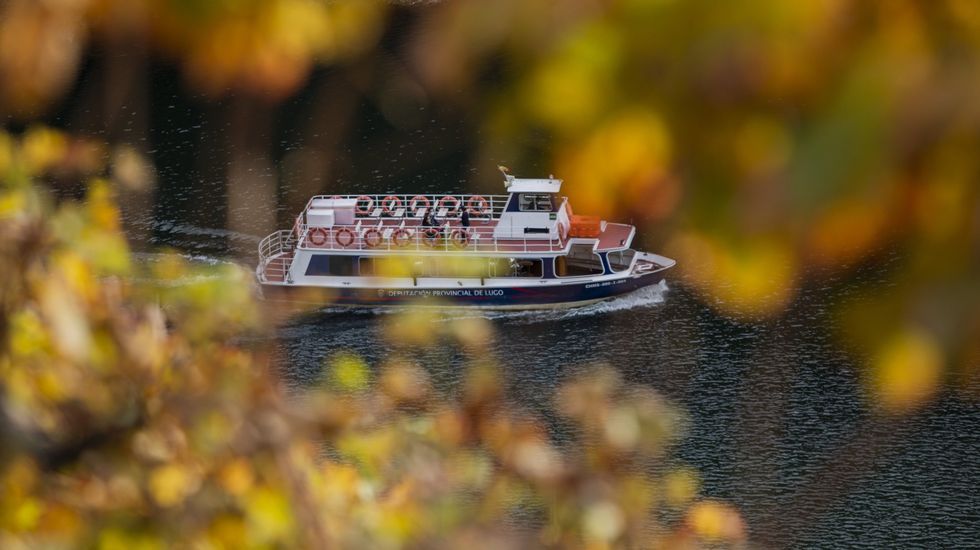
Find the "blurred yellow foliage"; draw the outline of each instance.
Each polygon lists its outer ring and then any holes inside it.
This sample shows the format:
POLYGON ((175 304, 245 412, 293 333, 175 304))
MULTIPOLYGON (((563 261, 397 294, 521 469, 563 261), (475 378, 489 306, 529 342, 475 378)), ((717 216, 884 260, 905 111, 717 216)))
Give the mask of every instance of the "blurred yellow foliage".
POLYGON ((944 372, 944 359, 937 342, 927 333, 919 329, 907 329, 897 337, 885 343, 878 353, 873 365, 873 390, 876 395, 876 400, 886 412, 900 413, 910 411, 920 406, 937 391, 944 372))
MULTIPOLYGON (((252 297, 250 273, 235 266, 195 267, 173 254, 147 267, 134 264, 121 229, 113 185, 145 191, 155 178, 152 165, 131 146, 102 144, 30 122, 64 97, 93 38, 113 61, 130 49, 170 55, 194 90, 214 97, 240 94, 282 100, 301 88, 316 65, 339 64, 365 56, 405 59, 396 72, 418 94, 491 107, 480 113, 482 158, 516 158, 553 165, 578 213, 630 217, 679 259, 683 282, 724 315, 753 320, 781 315, 801 287, 848 276, 890 254, 901 256, 887 283, 859 289, 853 305, 840 311, 849 336, 870 352, 868 390, 885 413, 913 412, 938 394, 951 364, 962 366, 961 379, 976 375, 978 292, 978 120, 973 101, 980 71, 980 8, 971 0, 872 3, 767 1, 720 5, 709 0, 558 3, 541 0, 437 3, 418 8, 418 26, 388 16, 400 9, 375 1, 8 0, 0 5, 0 115, 24 127, 0 130, 0 404, 0 546, 162 547, 175 545, 390 546, 468 546, 475 540, 519 546, 649 546, 656 542, 742 541, 745 527, 732 507, 713 501, 697 502, 653 541, 658 504, 684 508, 696 497, 696 476, 681 469, 644 485, 613 465, 661 459, 684 420, 654 395, 629 392, 615 375, 602 370, 564 386, 557 406, 594 445, 571 461, 551 445, 540 426, 507 410, 487 346, 493 327, 481 319, 445 323, 436 305, 386 319, 384 334, 397 348, 456 342, 472 357, 460 403, 435 403, 425 372, 397 357, 376 368, 353 355, 338 355, 330 370, 336 387, 296 404, 285 400, 264 351, 242 343, 270 317, 252 297), (548 525, 521 539, 501 517, 513 506, 540 507, 548 525), (384 31, 407 24, 398 56, 377 46, 384 31), (86 203, 72 203, 64 183, 87 182, 86 203), (656 501, 639 487, 662 487, 656 501)), ((378 266, 379 274, 412 277, 417 261, 407 257, 378 266)), ((367 71, 356 72, 352 87, 363 89, 367 71)), ((461 263, 459 274, 478 273, 481 268, 461 263)))
POLYGON ((589 126, 604 110, 612 94, 608 81, 621 57, 621 45, 618 33, 606 25, 594 23, 567 35, 567 41, 557 47, 555 52, 551 55, 532 72, 521 96, 533 118, 561 133, 576 133, 589 126))
POLYGON ((759 237, 748 242, 736 244, 717 240, 710 235, 692 232, 678 235, 668 246, 669 252, 678 258, 681 269, 685 277, 694 287, 717 296, 715 305, 725 313, 740 318, 758 318, 774 314, 787 305, 794 295, 798 284, 796 260, 788 244, 778 237, 759 237))
POLYGON ((744 176, 742 181, 749 183, 778 174, 779 171, 785 168, 791 157, 793 144, 786 130, 779 122, 772 119, 760 117, 754 117, 744 122, 735 132, 733 146, 736 165, 744 176))
POLYGON ((186 466, 178 464, 168 464, 156 468, 150 472, 149 483, 149 489, 156 502, 164 507, 170 507, 180 504, 199 487, 200 480, 198 475, 186 466))
POLYGON ((276 0, 268 2, 255 1, 215 3, 195 8, 172 2, 154 2, 148 22, 157 39, 183 61, 186 73, 192 85, 212 95, 223 95, 232 89, 240 89, 278 99, 294 92, 304 83, 316 60, 331 61, 353 56, 372 45, 377 38, 385 8, 384 3, 370 0, 329 3, 312 0, 276 0))
POLYGON ((85 23, 82 17, 86 2, 82 0, 55 0, 48 2, 36 2, 29 0, 11 0, 0 5, 0 115, 27 117, 35 115, 42 111, 69 86, 75 73, 86 37, 85 23))
MULTIPOLYGON (((559 161, 559 173, 573 183, 569 186, 570 200, 581 209, 587 207, 582 213, 609 216, 622 209, 624 205, 638 200, 645 204, 645 194, 664 186, 673 185, 668 176, 672 154, 672 144, 667 128, 657 114, 648 109, 628 108, 617 114, 599 127, 595 133, 589 135, 585 143, 573 145, 559 161)), ((667 206, 655 206, 655 212, 665 213, 673 207, 676 193, 669 191, 667 206)))
POLYGON ((13 141, 9 134, 0 129, 0 177, 4 176, 11 165, 13 157, 13 141))
POLYGON ((818 265, 835 269, 859 262, 864 254, 880 244, 888 228, 887 210, 889 206, 886 199, 878 198, 870 200, 854 198, 845 198, 831 205, 823 212, 817 216, 811 228, 807 244, 811 261, 818 265))
POLYGON ((698 476, 693 470, 686 468, 674 469, 666 475, 663 481, 663 496, 667 504, 672 507, 679 508, 688 505, 697 495, 699 484, 698 476))
POLYGON ((67 140, 61 132, 47 127, 34 126, 27 131, 22 139, 21 150, 23 165, 28 174, 32 175, 41 173, 49 169, 64 157, 67 147, 67 140))
POLYGON ((692 530, 697 536, 710 541, 737 541, 745 538, 746 534, 744 523, 735 509, 729 505, 710 500, 705 500, 697 503, 690 508, 687 515, 687 521, 692 530))
POLYGON ((367 0, 328 3, 314 0, 290 0, 192 3, 163 0, 136 2, 112 0, 62 0, 41 3, 19 0, 5 3, 0 18, 0 112, 26 118, 40 113, 70 85, 89 33, 102 32, 112 40, 150 41, 176 56, 183 64, 190 83, 211 95, 222 95, 234 87, 279 100, 302 86, 315 61, 336 61, 355 56, 376 43, 387 6, 382 2, 367 0))
POLYGON ((270 487, 256 487, 245 496, 244 503, 247 520, 247 544, 259 546, 291 539, 291 532, 294 528, 294 521, 289 498, 282 492, 270 487))
POLYGON ((343 352, 333 357, 330 362, 330 370, 334 384, 342 391, 350 392, 359 391, 366 389, 370 380, 370 374, 367 364, 358 356, 351 353, 343 352))

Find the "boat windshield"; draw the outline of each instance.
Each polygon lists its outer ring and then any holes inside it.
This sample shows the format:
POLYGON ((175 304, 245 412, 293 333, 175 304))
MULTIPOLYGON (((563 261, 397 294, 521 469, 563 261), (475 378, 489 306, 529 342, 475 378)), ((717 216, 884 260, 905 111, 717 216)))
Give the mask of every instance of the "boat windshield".
POLYGON ((630 268, 633 258, 635 255, 635 250, 629 249, 610 252, 607 255, 612 270, 618 272, 626 270, 630 268))
POLYGON ((604 270, 600 257, 592 251, 592 245, 577 244, 570 247, 569 252, 566 256, 559 256, 556 260, 556 274, 560 277, 568 277, 594 275, 602 274, 604 270))

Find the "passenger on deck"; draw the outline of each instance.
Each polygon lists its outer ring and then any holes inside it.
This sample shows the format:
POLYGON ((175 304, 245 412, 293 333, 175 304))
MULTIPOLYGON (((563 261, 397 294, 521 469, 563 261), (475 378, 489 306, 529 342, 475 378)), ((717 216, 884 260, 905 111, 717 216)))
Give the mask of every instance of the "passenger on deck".
POLYGON ((468 209, 464 209, 460 218, 461 224, 464 228, 470 227, 470 218, 468 209))
POLYGON ((441 227, 441 223, 438 219, 435 214, 431 214, 431 219, 432 227, 438 228, 440 237, 445 237, 445 231, 443 227, 441 227))
POLYGON ((426 228, 436 228, 440 237, 442 237, 443 232, 438 223, 434 214, 428 211, 423 217, 421 223, 421 227, 426 228))

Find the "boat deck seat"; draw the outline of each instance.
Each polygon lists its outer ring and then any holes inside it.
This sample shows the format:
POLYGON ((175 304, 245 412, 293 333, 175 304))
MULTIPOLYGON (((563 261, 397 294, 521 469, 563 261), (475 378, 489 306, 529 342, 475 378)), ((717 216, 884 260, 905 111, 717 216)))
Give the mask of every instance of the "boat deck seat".
POLYGON ((426 214, 428 212, 428 208, 424 207, 422 207, 415 212, 414 215, 415 218, 423 218, 426 214))
POLYGON ((405 212, 405 208, 398 208, 392 215, 392 217, 400 218, 404 217, 405 212))
POLYGON ((370 213, 370 217, 374 218, 378 218, 380 217, 383 210, 381 207, 377 207, 370 213))
POLYGON ((437 214, 439 218, 444 218, 446 217, 448 212, 448 207, 444 207, 439 209, 437 214))

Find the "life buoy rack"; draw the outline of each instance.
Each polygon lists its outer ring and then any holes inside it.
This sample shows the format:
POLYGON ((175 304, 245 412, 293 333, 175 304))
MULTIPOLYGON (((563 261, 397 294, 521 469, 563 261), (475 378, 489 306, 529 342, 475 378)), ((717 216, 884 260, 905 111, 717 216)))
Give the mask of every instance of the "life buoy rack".
POLYGON ((435 247, 438 241, 440 235, 440 231, 433 227, 429 227, 424 229, 422 233, 422 240, 427 246, 431 247, 435 247))
POLYGON ((362 195, 357 197, 356 202, 355 210, 357 214, 366 215, 370 213, 374 204, 374 200, 371 196, 362 195), (361 204, 366 202, 366 206, 361 204))
POLYGON ((489 208, 489 202, 485 197, 478 195, 473 195, 467 202, 467 211, 474 215, 481 216, 485 214, 489 208))
POLYGON ((451 242, 458 248, 463 248, 467 247, 470 241, 470 235, 466 230, 462 229, 454 229, 451 234, 450 237, 451 242))
POLYGON ((437 206, 440 208, 446 208, 449 215, 453 215, 459 212, 461 206, 461 202, 456 196, 446 195, 439 199, 437 206), (451 207, 447 206, 447 203, 452 203, 451 207))
POLYGON ((343 248, 347 248, 349 246, 354 243, 355 237, 355 233, 350 229, 345 227, 337 230, 334 237, 336 243, 343 248))
POLYGON ((383 198, 381 205, 384 213, 388 215, 392 215, 401 207, 402 203, 398 196, 390 195, 383 198))
POLYGON ((400 248, 404 247, 408 245, 411 238, 411 235, 408 229, 404 228, 397 228, 392 234, 390 238, 392 244, 400 248))
POLYGON ((370 228, 365 230, 362 236, 362 239, 365 245, 369 248, 375 248, 380 245, 383 239, 381 231, 376 228, 370 228))
POLYGON ((327 231, 322 228, 319 227, 310 229, 308 234, 308 238, 311 243, 316 246, 321 246, 325 244, 327 240, 327 231))
POLYGON ((416 214, 420 208, 419 204, 422 204, 421 208, 428 208, 431 204, 429 199, 423 195, 418 195, 411 198, 409 202, 409 209, 411 210, 412 214, 416 214))

